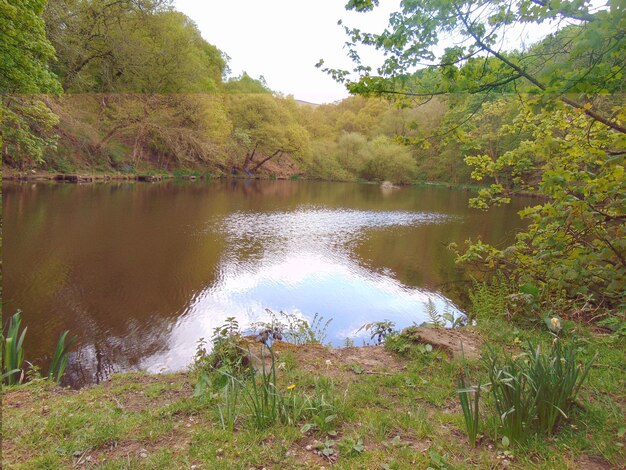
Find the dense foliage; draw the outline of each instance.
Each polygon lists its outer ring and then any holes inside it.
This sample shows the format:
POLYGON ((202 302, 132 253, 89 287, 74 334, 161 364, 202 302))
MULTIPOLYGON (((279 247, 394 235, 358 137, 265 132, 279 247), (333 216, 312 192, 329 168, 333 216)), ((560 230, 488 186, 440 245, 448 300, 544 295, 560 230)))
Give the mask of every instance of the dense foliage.
MULTIPOLYGON (((356 94, 395 97, 401 103, 444 96, 458 105, 455 119, 444 122, 442 142, 453 143, 465 156, 472 178, 491 185, 479 192, 472 205, 482 209, 508 202, 513 189, 529 190, 545 197, 544 201, 520 214, 531 221, 528 230, 518 235, 516 244, 503 250, 477 242, 460 255, 460 260, 476 262, 492 269, 498 268, 514 279, 539 285, 547 298, 579 298, 584 309, 592 305, 614 307, 626 304, 626 179, 623 171, 626 148, 624 58, 626 54, 626 15, 623 2, 611 1, 601 7, 586 1, 495 1, 467 0, 453 3, 438 0, 427 2, 402 2, 402 10, 391 15, 388 28, 378 35, 347 27, 351 57, 356 64, 353 70, 324 69, 356 94), (539 25, 553 32, 526 50, 506 50, 504 46, 513 42, 523 29, 539 25), (360 61, 359 46, 372 46, 385 52, 385 62, 376 70, 360 61), (440 49, 453 36, 455 46, 440 49)), ((376 7, 378 0, 350 0, 348 8, 366 12, 376 7)))

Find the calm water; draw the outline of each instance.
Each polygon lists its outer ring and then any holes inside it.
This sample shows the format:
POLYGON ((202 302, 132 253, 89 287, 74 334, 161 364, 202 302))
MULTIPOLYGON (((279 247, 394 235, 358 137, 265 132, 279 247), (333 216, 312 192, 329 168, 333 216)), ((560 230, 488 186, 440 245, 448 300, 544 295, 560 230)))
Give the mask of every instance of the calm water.
POLYGON ((510 241, 521 224, 516 212, 529 202, 520 198, 511 206, 484 213, 467 208, 468 192, 435 188, 408 188, 386 193, 375 185, 308 182, 239 180, 193 183, 63 185, 59 184, 3 184, 4 244, 4 317, 21 308, 28 331, 25 345, 27 357, 44 364, 62 330, 68 329, 80 336, 70 366, 70 380, 75 384, 102 380, 114 371, 141 369, 155 372, 181 369, 191 362, 198 338, 210 338, 213 329, 229 316, 236 316, 244 327, 267 317, 265 309, 288 312, 309 319, 316 313, 332 319, 326 340, 340 346, 349 337, 360 345, 366 334, 356 332, 365 322, 389 319, 401 326, 426 321, 425 306, 430 298, 441 312, 445 306, 460 315, 466 288, 445 245, 480 236, 493 244, 510 241))

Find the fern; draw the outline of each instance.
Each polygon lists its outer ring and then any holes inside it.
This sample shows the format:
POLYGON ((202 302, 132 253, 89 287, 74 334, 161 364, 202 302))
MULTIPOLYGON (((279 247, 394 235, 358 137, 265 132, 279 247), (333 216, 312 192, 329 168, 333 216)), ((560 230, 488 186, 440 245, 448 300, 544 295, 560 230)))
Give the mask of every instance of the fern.
POLYGON ((480 282, 474 279, 472 283, 473 285, 472 289, 469 293, 469 297, 471 304, 471 308, 470 312, 472 320, 476 318, 486 318, 498 316, 507 314, 508 308, 508 298, 511 293, 511 288, 505 277, 500 273, 492 278, 490 282, 480 282))
POLYGON ((426 313, 430 319, 429 323, 436 327, 441 326, 445 324, 445 320, 443 320, 442 316, 438 312, 436 306, 432 299, 428 299, 426 306, 426 313))

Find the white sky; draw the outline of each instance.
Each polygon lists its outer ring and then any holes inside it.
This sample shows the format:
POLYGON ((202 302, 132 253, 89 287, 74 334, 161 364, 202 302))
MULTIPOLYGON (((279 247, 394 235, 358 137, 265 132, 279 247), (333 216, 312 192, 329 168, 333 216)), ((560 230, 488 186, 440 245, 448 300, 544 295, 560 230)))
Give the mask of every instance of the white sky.
MULTIPOLYGON (((360 27, 369 32, 380 31, 387 26, 389 13, 398 9, 399 0, 381 0, 380 6, 370 13, 361 14, 345 11, 346 0, 317 0, 308 2, 293 0, 175 0, 175 7, 196 22, 204 38, 229 55, 232 75, 239 75, 243 70, 256 79, 262 74, 272 90, 291 95, 298 99, 316 103, 332 102, 349 96, 345 88, 314 66, 323 57, 327 66, 349 68, 353 65, 346 56, 346 51, 343 46, 347 39, 342 27, 337 25, 338 19, 343 19, 346 25, 360 27)), ((366 64, 378 63, 376 51, 365 51, 362 55, 366 64)))
MULTIPOLYGON (((390 12, 399 10, 400 0, 380 0, 380 5, 371 12, 361 14, 345 10, 346 0, 316 0, 312 1, 284 0, 174 0, 175 7, 196 22, 204 38, 230 56, 231 75, 236 76, 245 71, 254 78, 264 76, 269 87, 274 91, 293 96, 298 99, 315 103, 326 103, 336 101, 349 96, 344 87, 314 66, 323 57, 326 66, 335 68, 352 69, 353 64, 346 56, 344 44, 348 38, 342 27, 336 24, 341 18, 346 26, 359 28, 367 32, 380 32, 387 26, 390 12)), ((501 38, 500 47, 508 49, 532 44, 553 30, 555 24, 510 27, 505 38, 501 38)), ((382 54, 370 48, 360 48, 363 64, 375 67, 382 63, 382 54)), ((606 0, 597 0, 591 4, 600 9, 606 0)), ((454 39, 449 38, 442 41, 449 44, 454 43, 454 39)))

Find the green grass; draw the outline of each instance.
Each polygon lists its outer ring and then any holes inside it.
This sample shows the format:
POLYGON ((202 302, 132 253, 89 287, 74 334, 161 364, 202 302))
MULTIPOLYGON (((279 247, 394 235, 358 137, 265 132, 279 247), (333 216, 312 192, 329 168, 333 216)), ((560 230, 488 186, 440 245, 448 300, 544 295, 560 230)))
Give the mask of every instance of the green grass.
MULTIPOLYGON (((327 426, 313 426, 302 432, 302 425, 314 422, 314 412, 305 412, 298 423, 288 424, 282 419, 259 429, 249 411, 242 407, 231 432, 222 422, 219 409, 225 405, 221 393, 193 397, 193 375, 184 374, 153 376, 142 374, 115 375, 111 382, 76 392, 62 389, 43 379, 28 384, 5 387, 3 403, 3 468, 72 468, 81 458, 87 467, 108 469, 131 468, 234 468, 337 468, 341 469, 420 468, 494 468, 507 461, 512 468, 577 468, 585 458, 605 463, 608 468, 621 468, 626 462, 624 444, 625 402, 625 339, 596 333, 581 325, 569 325, 576 328, 578 361, 587 362, 598 352, 598 357, 578 395, 576 404, 558 424, 553 436, 532 436, 523 443, 504 448, 490 420, 482 422, 475 448, 470 447, 457 391, 461 362, 436 351, 425 354, 407 355, 405 367, 384 373, 358 374, 347 368, 328 378, 324 367, 305 371, 296 347, 280 354, 278 362, 286 363, 277 373, 277 387, 284 391, 289 384, 298 384, 294 391, 318 400, 334 401, 331 413, 337 415, 327 426), (333 453, 329 460, 315 453, 316 447, 326 443, 333 453)), ((501 319, 483 322, 478 332, 494 351, 523 352, 515 337, 549 349, 553 337, 543 329, 520 329, 501 319)), ((488 383, 484 362, 467 360, 467 373, 473 383, 488 383)))

